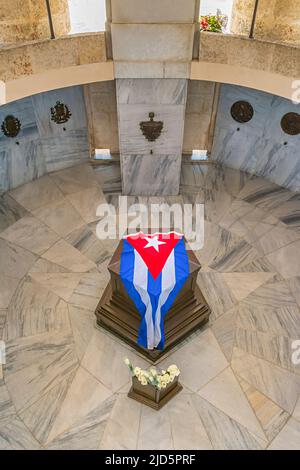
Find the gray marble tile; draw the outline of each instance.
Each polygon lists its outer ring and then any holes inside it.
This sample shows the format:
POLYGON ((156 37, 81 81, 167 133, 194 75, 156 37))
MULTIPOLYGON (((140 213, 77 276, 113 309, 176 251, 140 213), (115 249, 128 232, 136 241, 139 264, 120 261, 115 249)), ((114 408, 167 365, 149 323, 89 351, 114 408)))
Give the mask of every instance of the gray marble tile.
POLYGON ((41 449, 40 444, 36 441, 32 435, 17 416, 16 416, 1 422, 0 443, 0 450, 36 450, 41 449))
POLYGON ((228 311, 224 314, 217 318, 214 322, 212 326, 212 330, 219 344, 221 349, 228 361, 232 360, 231 359, 232 353, 234 345, 235 335, 236 322, 237 312, 237 307, 234 307, 228 311))
POLYGON ((70 325, 67 304, 56 295, 35 282, 29 277, 25 277, 14 294, 8 310, 5 332, 5 338, 9 340, 25 336, 30 336, 47 332, 65 330, 70 331, 70 325))
POLYGON ((66 241, 79 251, 85 256, 99 266, 104 262, 111 258, 111 251, 107 250, 105 243, 101 240, 99 240, 92 230, 87 226, 83 226, 71 233, 66 237, 66 241))
POLYGON ((10 277, 0 274, 0 309, 6 309, 9 305, 12 297, 20 281, 19 279, 14 278, 10 277))
POLYGON ((127 383, 130 376, 128 369, 124 363, 124 358, 127 357, 136 365, 142 367, 148 367, 148 363, 134 352, 123 345, 123 343, 117 341, 115 338, 99 329, 95 331, 86 351, 81 363, 88 371, 110 390, 114 392, 118 391, 123 386, 127 383), (112 369, 115 373, 111 373, 112 369))
POLYGON ((292 413, 300 392, 300 377, 288 371, 236 348, 235 348, 233 353, 232 362, 233 371, 258 390, 276 403, 276 404, 289 413, 292 413))
POLYGON ((34 254, 18 246, 8 242, 5 240, 0 239, 0 265, 2 270, 2 274, 6 275, 10 277, 17 278, 21 279, 28 271, 32 267, 35 262, 37 258, 34 254))
POLYGON ((15 415, 15 409, 12 402, 6 386, 3 380, 0 377, 0 424, 2 420, 12 416, 15 415))
MULTIPOLYGON (((290 229, 287 229, 283 227, 273 227, 264 235, 257 240, 254 246, 265 255, 273 252, 294 242, 300 238, 300 232, 295 231, 290 229)), ((273 263, 275 266, 277 264, 273 263)))
POLYGON ((247 202, 255 205, 266 210, 272 210, 281 205, 284 201, 288 201, 293 196, 292 192, 280 186, 270 182, 262 178, 254 178, 249 181, 238 195, 238 198, 242 199, 247 202))
MULTIPOLYGON (((6 321, 7 315, 7 310, 3 309, 0 309, 0 339, 3 339, 3 335, 6 321)), ((0 378, 1 376, 1 371, 0 373, 0 378)))
POLYGON ((118 395, 111 413, 100 444, 100 450, 106 450, 110 449, 119 450, 133 450, 137 448, 137 444, 139 429, 142 404, 132 400, 125 395, 118 395))
POLYGON ((51 203, 60 199, 63 197, 63 194, 48 176, 45 176, 33 182, 28 183, 14 190, 10 193, 13 198, 20 204, 30 211, 51 203))
POLYGON ((34 272, 30 272, 30 278, 45 289, 48 290, 67 302, 68 302, 79 282, 82 274, 76 273, 60 273, 54 272, 46 273, 34 272))
POLYGON ((239 238, 228 230, 226 230, 218 225, 210 222, 206 220, 204 223, 204 244, 202 249, 197 251, 196 254, 198 258, 202 265, 209 265, 215 258, 221 258, 236 245, 239 240, 239 238))
POLYGON ((47 446, 48 449, 67 450, 97 450, 105 429, 115 400, 114 395, 104 402, 100 404, 98 408, 93 409, 91 413, 77 422, 75 425, 60 435, 47 446))
POLYGON ((80 215, 87 224, 99 219, 100 218, 97 214, 97 210, 98 206, 102 204, 107 204, 103 193, 100 187, 95 185, 88 189, 67 195, 68 200, 80 215))
POLYGON ((45 154, 46 168, 47 172, 55 171, 67 168, 67 167, 88 161, 89 157, 89 147, 87 129, 83 128, 83 129, 65 131, 63 138, 60 136, 56 136, 46 137, 41 139, 41 145, 44 156, 45 154))
POLYGON ((77 165, 70 168, 52 173, 48 176, 52 179, 62 192, 65 195, 76 193, 83 190, 88 189, 93 185, 98 185, 98 180, 96 174, 93 168, 89 164, 85 163, 83 164, 77 165))
POLYGON ((223 273, 222 277, 232 293, 235 298, 239 301, 241 301, 261 286, 265 284, 270 280, 274 278, 273 273, 259 272, 240 272, 238 273, 223 273))
POLYGON ((8 191, 10 188, 10 181, 9 162, 12 157, 12 153, 11 149, 7 148, 4 150, 0 150, 0 192, 4 191, 8 191))
POLYGON ((235 272, 269 272, 274 274, 276 273, 276 269, 275 268, 264 255, 261 257, 257 258, 253 261, 251 261, 247 264, 240 266, 235 269, 235 272))
POLYGON ((171 430, 175 449, 179 450, 208 450, 212 449, 212 445, 208 437, 200 417, 194 407, 191 394, 184 393, 184 390, 172 400, 168 405, 168 412, 171 426, 171 430))
POLYGON ((215 450, 258 450, 263 448, 266 443, 255 436, 243 426, 237 422, 196 394, 193 397, 193 401, 197 411, 199 414, 209 437, 215 450))
POLYGON ((102 189, 104 194, 109 193, 121 192, 122 188, 121 179, 121 173, 120 164, 115 164, 108 165, 110 164, 101 165, 93 167, 94 174, 102 189))
POLYGON ((294 420, 296 419, 291 418, 282 430, 274 440, 269 447, 270 450, 298 450, 299 452, 300 446, 300 425, 299 421, 294 420))
POLYGON ((53 246, 43 254, 43 258, 55 264, 57 264, 73 272, 86 272, 96 267, 95 263, 91 261, 83 255, 79 251, 69 244, 63 240, 59 241, 53 246))
POLYGON ((198 284, 207 302, 211 309, 212 313, 210 318, 212 322, 213 321, 233 307, 237 302, 237 300, 231 292, 228 287, 222 276, 222 274, 213 272, 201 272, 201 270, 198 276, 198 284))
POLYGON ((293 417, 300 422, 300 395, 299 397, 293 413, 293 417))
POLYGON ((8 161, 9 189, 12 189, 36 179, 42 176, 46 173, 46 169, 45 158, 42 147, 39 141, 20 141, 20 145, 13 147, 8 161))
POLYGON ((143 195, 147 196, 154 195, 177 195, 179 191, 179 184, 181 161, 181 155, 177 153, 163 155, 147 155, 135 154, 122 156, 122 171, 123 193, 127 195, 143 195))
POLYGON ((81 360, 90 342, 94 332, 95 326, 94 327, 95 319, 94 312, 84 308, 69 304, 68 308, 69 310, 69 314, 75 346, 76 352, 79 360, 81 360))
POLYGON ((1 237, 9 242, 13 243, 34 253, 39 255, 44 252, 59 239, 59 236, 36 218, 31 216, 25 216, 12 225, 1 233, 1 237))
POLYGON ((300 323, 299 308, 294 305, 290 306, 272 307, 253 305, 247 303, 241 302, 238 307, 237 312, 237 326, 246 330, 266 332, 292 338, 300 331, 300 323))
MULTIPOLYGON (((107 399, 112 396, 111 392, 101 384, 90 374, 84 368, 79 367, 62 403, 46 442, 49 443, 65 432, 75 427, 79 427, 78 434, 82 426, 88 427, 99 424, 102 420, 107 419, 108 408, 112 408, 112 402, 106 403, 107 399)), ((98 446, 100 442, 100 435, 99 437, 98 446)))
POLYGON ((6 342, 6 354, 5 377, 6 384, 9 392, 17 411, 21 411, 38 401, 41 397, 70 376, 77 367, 77 358, 74 350, 73 337, 60 332, 56 332, 21 338, 6 342))
POLYGON ((33 214, 39 219, 50 227, 55 232, 62 237, 66 237, 70 233, 81 226, 83 224, 83 220, 78 212, 74 208, 70 202, 64 198, 43 206, 33 211, 33 214))
POLYGON ((109 274, 103 275, 97 272, 98 273, 88 273, 82 276, 78 284, 69 300, 69 303, 75 306, 84 308, 90 310, 94 310, 98 304, 104 290, 109 280, 109 274))
POLYGON ((295 276, 297 277, 293 277, 288 280, 289 286, 291 290, 292 294, 300 308, 300 276, 295 276))
POLYGON ((296 302, 292 295, 287 281, 282 281, 272 280, 257 289, 248 296, 243 302, 251 306, 272 308, 289 307, 297 307, 296 302))
POLYGON ((25 208, 19 204, 9 195, 9 194, 5 193, 0 196, 0 233, 16 222, 21 218, 28 214, 25 208))
POLYGON ((300 245, 300 240, 290 243, 290 244, 275 251, 267 256, 267 259, 275 266, 277 271, 285 278, 289 278, 300 275, 300 271, 299 260, 297 256, 294 254, 299 253, 300 245))
POLYGON ((167 407, 162 408, 159 413, 149 407, 142 405, 142 409, 138 442, 137 448, 147 450, 155 449, 159 450, 163 449, 170 450, 174 450, 174 445, 172 437, 171 425, 167 407))
POLYGON ((242 389, 231 368, 227 368, 201 389, 198 391, 198 395, 203 398, 216 408, 224 413, 229 417, 244 427, 255 436, 266 441, 266 437, 261 426, 242 389))
POLYGON ((60 411, 63 402, 76 372, 75 371, 67 377, 68 378, 52 388, 33 404, 20 413, 20 417, 25 425, 33 435, 41 444, 45 444, 55 421, 60 411))
POLYGON ((240 379, 240 384, 245 393, 248 400, 262 427, 269 442, 273 440, 274 438, 280 431, 286 423, 289 418, 289 414, 277 405, 271 400, 261 393, 251 385, 246 382, 242 379, 240 379))
POLYGON ((205 219, 211 222, 218 223, 219 221, 230 208, 233 200, 233 197, 229 194, 225 192, 212 189, 204 187, 206 188, 201 189, 198 195, 198 202, 204 202, 204 209, 205 219))
POLYGON ((173 363, 177 365, 181 371, 180 379, 181 383, 191 390, 196 391, 202 387, 219 373, 227 367, 228 363, 219 346, 213 334, 209 328, 208 330, 203 331, 195 338, 189 341, 161 362, 159 366, 166 369, 169 365, 173 363))
POLYGON ((245 266, 252 262, 261 257, 261 254, 257 250, 244 240, 240 240, 233 246, 229 249, 222 255, 217 254, 209 264, 212 269, 222 272, 233 272, 241 269, 245 266))
POLYGON ((277 207, 272 213, 277 218, 288 227, 298 231, 300 230, 300 194, 295 194, 286 202, 284 202, 277 207))
POLYGON ((64 273, 69 271, 68 269, 46 260, 42 258, 39 258, 34 264, 28 272, 28 274, 33 273, 64 273))
POLYGON ((299 366, 293 364, 292 355, 293 348, 292 347, 293 342, 298 336, 299 330, 294 332, 294 336, 290 338, 276 334, 272 334, 264 332, 242 329, 244 328, 237 327, 235 337, 235 345, 241 350, 248 352, 248 353, 265 360, 291 372, 300 374, 300 370, 299 366))

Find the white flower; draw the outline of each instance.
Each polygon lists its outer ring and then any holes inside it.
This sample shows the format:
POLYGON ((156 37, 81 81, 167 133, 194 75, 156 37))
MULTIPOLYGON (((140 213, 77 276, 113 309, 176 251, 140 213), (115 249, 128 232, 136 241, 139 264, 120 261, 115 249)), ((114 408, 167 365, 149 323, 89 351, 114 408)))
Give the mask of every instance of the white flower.
POLYGON ((139 367, 135 367, 133 371, 135 376, 137 377, 140 376, 141 372, 141 368, 139 367))
POLYGON ((178 376, 179 376, 180 372, 179 368, 175 365, 174 364, 168 367, 168 372, 173 375, 178 376))
POLYGON ((130 366, 131 363, 129 359, 127 357, 126 359, 125 357, 124 362, 127 366, 130 366))
POLYGON ((141 378, 141 384, 143 385, 147 385, 147 383, 148 383, 146 378, 143 376, 141 378))

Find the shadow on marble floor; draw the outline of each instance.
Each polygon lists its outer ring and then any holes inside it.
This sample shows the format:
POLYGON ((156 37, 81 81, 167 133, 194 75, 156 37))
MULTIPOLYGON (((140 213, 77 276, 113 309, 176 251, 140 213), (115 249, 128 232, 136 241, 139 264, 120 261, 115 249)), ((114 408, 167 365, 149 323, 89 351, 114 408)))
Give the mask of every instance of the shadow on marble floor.
POLYGON ((48 175, 0 196, 0 338, 6 343, 6 363, 0 376, 0 449, 266 449, 300 449, 300 366, 292 362, 293 341, 300 340, 300 200, 298 195, 258 177, 212 165, 182 165, 181 196, 174 198, 131 198, 133 202, 203 202, 205 206, 205 241, 203 249, 195 252, 202 265, 198 281, 212 310, 210 324, 192 335, 166 357, 160 366, 176 363, 180 367, 183 392, 158 413, 128 398, 130 378, 123 362, 125 355, 142 367, 147 364, 138 354, 110 335, 95 328, 93 312, 108 281, 107 264, 117 244, 111 240, 99 240, 95 232, 97 221, 96 206, 105 200, 117 206, 121 187, 120 168, 115 164, 92 169, 87 163, 48 175))

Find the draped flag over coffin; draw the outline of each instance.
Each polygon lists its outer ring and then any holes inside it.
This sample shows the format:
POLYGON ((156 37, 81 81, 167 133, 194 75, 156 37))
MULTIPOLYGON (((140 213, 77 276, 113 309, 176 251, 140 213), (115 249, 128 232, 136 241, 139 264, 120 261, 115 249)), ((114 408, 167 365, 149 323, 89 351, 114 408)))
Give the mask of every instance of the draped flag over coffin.
POLYGON ((164 335, 164 317, 171 307, 177 295, 185 283, 189 275, 189 261, 184 242, 183 235, 175 232, 147 235, 140 233, 124 237, 120 265, 120 276, 128 294, 133 301, 141 316, 141 320, 138 338, 138 344, 147 349, 163 349, 165 340, 164 335))

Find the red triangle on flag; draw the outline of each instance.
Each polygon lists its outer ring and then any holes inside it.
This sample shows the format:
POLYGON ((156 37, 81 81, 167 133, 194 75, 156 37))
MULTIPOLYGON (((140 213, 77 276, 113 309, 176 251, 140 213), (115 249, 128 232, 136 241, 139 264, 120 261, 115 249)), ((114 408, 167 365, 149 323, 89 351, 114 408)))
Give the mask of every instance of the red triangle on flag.
POLYGON ((140 255, 148 268, 153 278, 157 279, 163 268, 169 256, 176 245, 183 235, 174 232, 166 233, 157 233, 149 235, 140 232, 136 234, 124 237, 140 255))

